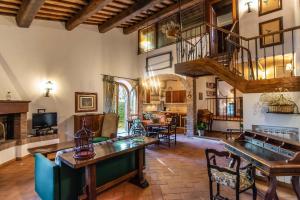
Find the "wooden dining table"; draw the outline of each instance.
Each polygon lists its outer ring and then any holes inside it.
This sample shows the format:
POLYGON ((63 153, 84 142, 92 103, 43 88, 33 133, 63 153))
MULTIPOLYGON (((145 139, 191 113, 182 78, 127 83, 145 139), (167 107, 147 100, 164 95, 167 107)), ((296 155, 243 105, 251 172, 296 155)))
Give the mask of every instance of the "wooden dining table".
POLYGON ((137 141, 132 138, 117 141, 113 142, 108 142, 104 144, 94 147, 95 152, 95 156, 93 158, 86 160, 78 160, 73 157, 73 152, 67 153, 60 155, 60 160, 70 167, 76 169, 85 168, 85 172, 86 194, 88 200, 95 200, 97 196, 97 193, 102 192, 101 187, 97 188, 96 183, 96 164, 101 161, 119 156, 133 152, 136 152, 136 168, 137 172, 134 179, 133 183, 143 188, 147 187, 149 185, 147 181, 144 177, 143 171, 144 167, 144 148, 149 145, 157 143, 158 141, 157 139, 148 137, 144 137, 142 141, 137 141))

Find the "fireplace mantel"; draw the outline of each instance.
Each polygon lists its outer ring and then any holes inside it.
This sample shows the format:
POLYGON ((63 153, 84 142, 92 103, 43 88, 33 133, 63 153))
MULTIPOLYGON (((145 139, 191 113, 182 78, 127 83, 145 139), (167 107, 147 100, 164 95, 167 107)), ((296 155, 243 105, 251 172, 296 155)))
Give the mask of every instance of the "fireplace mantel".
POLYGON ((14 100, 0 100, 0 114, 6 114, 23 113, 27 113, 29 109, 29 105, 30 101, 14 100))

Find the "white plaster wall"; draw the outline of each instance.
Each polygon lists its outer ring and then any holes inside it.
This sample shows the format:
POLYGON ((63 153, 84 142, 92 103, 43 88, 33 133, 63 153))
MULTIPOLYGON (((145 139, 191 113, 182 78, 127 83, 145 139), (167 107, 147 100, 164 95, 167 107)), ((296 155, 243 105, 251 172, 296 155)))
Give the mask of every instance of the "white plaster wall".
POLYGON ((74 96, 74 92, 78 91, 98 93, 98 111, 102 112, 103 108, 102 93, 102 73, 106 74, 137 78, 139 75, 137 68, 137 37, 136 33, 129 35, 123 35, 121 30, 115 29, 106 34, 100 34, 95 26, 81 25, 72 31, 67 31, 64 27, 64 23, 35 20, 29 29, 19 28, 15 23, 15 18, 0 16, 0 78, 1 82, 0 89, 0 99, 5 99, 7 91, 11 91, 14 99, 22 99, 31 100, 30 106, 29 119, 31 118, 31 113, 36 111, 37 108, 45 108, 49 111, 58 111, 60 139, 71 139, 73 134, 74 96), (57 88, 55 93, 52 97, 48 98, 43 97, 43 92, 40 87, 42 82, 49 80, 54 82, 57 88))
MULTIPOLYGON (((31 148, 42 146, 54 144, 59 143, 59 139, 51 139, 53 140, 42 141, 31 143, 26 144, 22 145, 16 146, 16 152, 15 157, 20 158, 21 158, 29 154, 28 149, 31 148)), ((2 153, 1 151, 0 153, 2 153)))
POLYGON ((172 45, 166 46, 149 52, 138 55, 138 63, 140 76, 143 78, 145 78, 152 75, 167 74, 175 74, 175 69, 174 67, 177 62, 177 60, 176 45, 174 44, 172 45), (172 63, 172 68, 170 68, 153 72, 154 73, 148 74, 146 72, 146 58, 157 54, 168 52, 172 51, 173 62, 172 63))
MULTIPOLYGON (((274 114, 266 113, 266 110, 263 110, 258 104, 261 93, 255 93, 253 94, 245 94, 243 95, 244 103, 243 110, 244 108, 244 125, 245 129, 251 129, 253 124, 254 125, 266 125, 275 126, 292 127, 299 128, 300 130, 300 115, 296 114, 274 114)), ((298 106, 300 105, 300 92, 288 92, 287 94, 293 99, 298 106)))
MULTIPOLYGON (((251 13, 246 12, 248 8, 246 4, 247 0, 239 0, 239 26, 240 35, 246 37, 253 37, 259 35, 259 23, 283 16, 283 29, 294 27, 300 25, 300 6, 299 0, 288 0, 282 1, 282 10, 271 13, 266 15, 260 16, 258 14, 258 0, 253 0, 251 5, 252 11, 251 13)), ((296 31, 294 36, 295 42, 295 54, 296 69, 295 74, 299 76, 300 74, 300 38, 299 40, 300 34, 300 29, 296 31)), ((285 33, 284 36, 285 46, 284 44, 285 54, 292 53, 292 37, 291 33, 285 33)), ((282 54, 282 47, 283 46, 279 45, 275 47, 275 54, 280 55, 282 54)), ((249 47, 252 53, 253 58, 254 56, 255 48, 255 44, 252 40, 249 47)), ((264 56, 264 49, 258 48, 258 57, 261 58, 264 56)), ((266 56, 272 56, 273 52, 272 48, 267 48, 266 52, 266 56)))
POLYGON ((246 4, 247 0, 240 0, 239 3, 239 18, 240 34, 245 37, 249 37, 258 36, 259 34, 259 23, 276 18, 283 16, 283 22, 284 28, 287 28, 295 26, 299 23, 299 20, 297 20, 297 14, 299 17, 299 10, 295 8, 297 8, 297 5, 299 9, 299 0, 286 0, 282 1, 283 6, 282 10, 271 13, 266 15, 260 16, 258 14, 258 0, 252 0, 251 8, 252 12, 250 13, 247 12, 248 8, 246 4))
POLYGON ((11 159, 15 159, 16 155, 16 147, 13 147, 0 151, 0 165, 4 163, 13 160, 11 159))
POLYGON ((226 129, 240 129, 240 122, 234 121, 225 121, 215 120, 214 119, 213 124, 212 130, 217 131, 219 131, 224 132, 228 130, 226 129))
POLYGON ((201 77, 197 78, 196 82, 197 100, 197 109, 207 109, 206 97, 207 98, 210 98, 208 97, 207 97, 206 92, 207 90, 211 91, 215 91, 212 89, 208 89, 206 88, 206 84, 207 82, 214 83, 216 78, 216 76, 203 76, 205 77, 201 77), (199 93, 201 93, 203 94, 203 98, 201 101, 199 98, 199 93))
MULTIPOLYGON (((300 130, 300 115, 298 114, 276 114, 266 113, 266 110, 261 108, 258 104, 261 93, 255 93, 253 94, 245 94, 243 95, 244 105, 243 107, 244 111, 244 128, 247 129, 252 129, 252 125, 264 125, 271 126, 292 127, 299 128, 300 130)), ((287 94, 293 99, 298 106, 300 105, 300 92, 288 92, 287 94)), ((278 177, 278 180, 285 182, 290 183, 290 177, 278 177)))

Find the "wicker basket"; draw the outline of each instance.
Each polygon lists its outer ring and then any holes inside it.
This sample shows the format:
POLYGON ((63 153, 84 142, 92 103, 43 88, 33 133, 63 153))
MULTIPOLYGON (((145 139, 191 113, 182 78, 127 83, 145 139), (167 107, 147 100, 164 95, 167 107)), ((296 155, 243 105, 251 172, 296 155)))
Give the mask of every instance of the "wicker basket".
POLYGON ((294 113, 294 105, 272 105, 268 106, 268 112, 273 113, 294 113))

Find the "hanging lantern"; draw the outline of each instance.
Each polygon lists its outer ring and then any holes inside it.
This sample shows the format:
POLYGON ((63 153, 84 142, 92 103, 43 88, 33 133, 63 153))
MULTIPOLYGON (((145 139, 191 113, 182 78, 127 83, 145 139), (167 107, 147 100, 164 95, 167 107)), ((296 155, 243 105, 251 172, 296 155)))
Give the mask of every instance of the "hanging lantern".
POLYGON ((95 155, 93 143, 93 135, 92 131, 87 128, 86 127, 86 123, 84 118, 83 121, 83 126, 80 130, 75 133, 74 139, 75 143, 74 152, 74 158, 77 159, 81 160, 93 158, 95 155))

